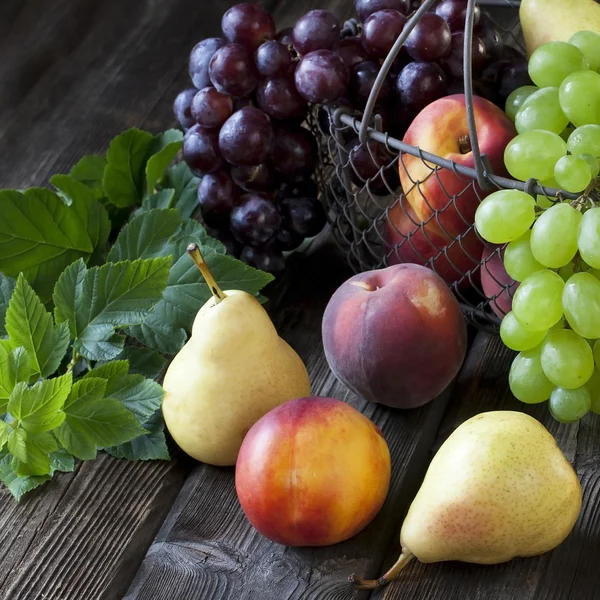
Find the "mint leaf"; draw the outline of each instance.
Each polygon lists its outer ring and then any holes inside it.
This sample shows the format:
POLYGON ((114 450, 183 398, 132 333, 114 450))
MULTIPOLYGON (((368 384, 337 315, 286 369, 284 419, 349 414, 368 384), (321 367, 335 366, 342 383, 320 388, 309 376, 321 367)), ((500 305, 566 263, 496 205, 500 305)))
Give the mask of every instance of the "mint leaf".
POLYGON ((106 448, 107 453, 118 458, 130 460, 169 460, 170 458, 164 431, 164 422, 159 410, 143 426, 149 432, 119 446, 106 448))
POLYGON ((10 299, 16 285, 16 281, 12 278, 8 277, 1 273, 0 274, 0 336, 8 335, 5 328, 5 321, 6 313, 10 299))
POLYGON ((107 380, 107 385, 115 379, 128 374, 129 364, 127 360, 115 360, 111 362, 100 366, 97 366, 84 375, 83 379, 90 378, 101 378, 107 380))
POLYGON ((19 477, 13 470, 11 466, 12 461, 11 456, 7 455, 0 460, 0 481, 6 486, 18 503, 26 493, 36 488, 51 479, 50 475, 35 477, 19 477))
POLYGON ((150 133, 134 128, 126 131, 112 140, 106 155, 107 163, 103 177, 103 187, 108 200, 117 207, 126 207, 141 202, 145 181, 145 171, 146 161, 154 140, 150 133))
POLYGON ((16 347, 23 346, 28 353, 33 373, 46 377, 54 373, 58 368, 65 354, 70 341, 68 326, 62 323, 55 326, 52 315, 46 311, 43 305, 23 275, 20 274, 6 314, 6 328, 12 345, 16 347))
POLYGON ((146 188, 150 194, 154 193, 157 184, 167 168, 172 162, 183 145, 183 135, 181 131, 175 129, 171 129, 156 136, 151 146, 150 151, 151 156, 148 160, 146 167, 146 188))
POLYGON ((103 177, 107 162, 105 157, 98 155, 88 155, 80 159, 78 163, 70 170, 70 176, 79 181, 92 190, 96 198, 100 198, 104 195, 103 188, 103 177))
POLYGON ((151 258, 170 255, 170 249, 169 241, 181 225, 181 219, 178 210, 154 209, 134 217, 120 232, 108 256, 108 262, 116 262, 121 260, 141 258, 151 258))
POLYGON ((29 387, 24 383, 18 383, 11 394, 8 405, 8 411, 22 426, 28 433, 42 433, 53 429, 59 426, 65 418, 65 414, 62 409, 72 387, 72 376, 70 372, 62 376, 53 379, 40 381, 29 387))
POLYGON ((163 370, 167 362, 165 358, 155 350, 148 348, 143 348, 131 346, 126 346, 118 358, 129 360, 129 374, 138 374, 150 379, 156 379, 163 370))
POLYGON ((140 208, 136 212, 136 216, 153 209, 167 209, 172 208, 175 195, 175 190, 171 189, 164 189, 149 196, 145 197, 140 208))
POLYGON ((9 425, 5 422, 4 421, 0 421, 0 451, 2 450, 7 442, 10 429, 9 425))
POLYGON ((27 448, 26 444, 28 435, 24 429, 19 427, 12 430, 8 435, 7 443, 8 449, 12 456, 23 462, 27 461, 27 448))
POLYGON ((118 377, 114 377, 107 381, 106 394, 107 397, 115 398, 137 417, 139 423, 145 423, 157 410, 160 406, 164 395, 164 390, 159 384, 152 380, 146 379, 141 375, 128 375, 118 377))
POLYGON ((13 348, 7 340, 2 340, 0 343, 0 413, 6 412, 8 400, 16 384, 20 382, 28 382, 31 375, 31 368, 29 358, 26 351, 23 347, 13 348))
POLYGON ((164 188, 170 188, 175 190, 175 202, 174 207, 180 211, 182 219, 190 218, 197 209, 197 192, 200 179, 193 174, 186 163, 183 161, 167 169, 165 179, 164 188))
POLYGON ((19 477, 28 476, 38 476, 49 475, 51 471, 51 453, 58 449, 57 443, 53 436, 48 433, 43 433, 35 435, 27 435, 25 440, 26 448, 26 462, 15 456, 10 466, 19 477))

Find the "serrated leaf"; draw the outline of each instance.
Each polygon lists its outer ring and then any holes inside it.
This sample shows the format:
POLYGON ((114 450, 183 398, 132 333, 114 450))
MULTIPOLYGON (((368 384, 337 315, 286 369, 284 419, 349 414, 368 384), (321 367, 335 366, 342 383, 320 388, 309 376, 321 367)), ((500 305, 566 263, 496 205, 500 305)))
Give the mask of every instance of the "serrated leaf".
POLYGON ((174 207, 180 211, 182 219, 189 219, 197 209, 197 192, 200 179, 193 174, 186 163, 183 161, 167 169, 165 179, 164 188, 170 188, 175 190, 175 202, 174 207))
POLYGON ((143 348, 131 346, 126 346, 123 351, 119 356, 120 359, 125 359, 129 361, 129 374, 138 374, 150 379, 156 379, 163 370, 167 362, 165 358, 158 352, 150 348, 143 348))
POLYGON ((22 426, 28 433, 41 433, 51 430, 60 425, 65 418, 65 414, 62 409, 72 387, 72 376, 70 372, 62 376, 53 379, 40 381, 29 387, 24 383, 18 383, 11 394, 8 405, 8 411, 22 426))
POLYGON ((169 256, 171 252, 170 239, 181 226, 181 219, 178 211, 174 209, 167 210, 163 209, 154 209, 134 217, 120 232, 108 256, 108 262, 115 262, 125 260, 143 259, 169 256))
POLYGON ((2 450, 7 442, 9 433, 11 430, 9 426, 6 422, 2 421, 0 421, 0 451, 2 450))
POLYGON ((30 476, 40 476, 49 475, 51 471, 51 453, 57 450, 57 443, 53 436, 48 433, 43 433, 35 435, 27 435, 25 443, 26 445, 26 462, 15 456, 10 466, 19 477, 30 476))
POLYGON ((75 311, 83 291, 83 282, 87 272, 87 268, 83 260, 79 259, 67 267, 59 277, 54 289, 53 298, 55 309, 55 318, 57 323, 66 322, 69 326, 70 331, 73 338, 77 337, 77 330, 75 318, 75 311))
POLYGON ((106 448, 106 452, 118 458, 130 460, 169 460, 170 458, 164 431, 164 423, 160 411, 157 411, 144 426, 148 433, 118 446, 106 448))
POLYGON ((100 400, 105 397, 105 395, 107 384, 107 380, 100 377, 84 377, 74 383, 68 396, 64 404, 64 411, 67 412, 67 410, 74 402, 87 402, 100 400))
POLYGON ((125 343, 125 335, 114 333, 114 326, 106 324, 90 325, 78 336, 73 345, 74 350, 84 357, 90 360, 95 360, 108 361, 114 359, 121 353, 125 343))
POLYGON ((0 336, 5 336, 7 333, 5 327, 5 319, 10 299, 16 285, 16 280, 10 277, 5 276, 3 273, 0 273, 0 336))
POLYGON ((26 351, 23 347, 13 348, 8 340, 2 340, 0 343, 0 413, 5 413, 9 398, 16 384, 20 382, 28 382, 31 375, 31 368, 29 358, 26 351))
POLYGON ((120 402, 137 417, 139 423, 144 423, 157 411, 161 404, 164 394, 163 388, 156 382, 150 379, 146 379, 141 375, 133 375, 129 374, 118 377, 113 377, 107 382, 106 395, 108 397, 114 398, 120 402))
POLYGON ((96 198, 102 197, 104 193, 103 190, 103 178, 106 165, 106 158, 99 155, 86 155, 70 170, 70 176, 79 181, 92 190, 96 198))
POLYGON ((162 320, 152 313, 142 324, 128 328, 128 334, 147 346, 164 354, 173 355, 177 353, 184 345, 187 339, 187 334, 185 330, 181 328, 177 329, 160 321, 162 320))
POLYGON ((136 216, 153 209, 169 209, 174 207, 175 190, 171 189, 164 189, 149 196, 145 197, 140 208, 136 212, 136 216))
POLYGON ((57 194, 67 206, 73 205, 72 204, 75 199, 79 198, 87 200, 90 204, 95 202, 96 198, 93 190, 70 175, 60 174, 56 174, 51 177, 50 182, 57 190, 57 194))
POLYGON ((36 477, 19 477, 13 470, 11 466, 12 461, 11 456, 7 455, 0 460, 0 479, 18 503, 26 493, 38 487, 52 478, 51 475, 36 477))
POLYGON ((141 202, 145 181, 145 168, 147 159, 154 140, 150 133, 134 128, 126 131, 115 138, 111 142, 106 156, 107 162, 103 178, 103 185, 106 196, 111 203, 118 207, 126 207, 141 202))
POLYGON ((115 360, 103 365, 97 366, 86 374, 82 379, 93 378, 101 378, 111 382, 114 378, 118 378, 124 375, 127 375, 129 370, 129 362, 126 360, 115 360))
POLYGON ((51 475, 58 471, 61 472, 70 472, 74 471, 75 465, 74 461, 74 457, 62 448, 59 449, 51 453, 50 457, 51 461, 51 475))
POLYGON ((51 314, 46 311, 43 305, 23 275, 20 274, 6 314, 6 327, 11 343, 14 347, 23 346, 28 354, 33 373, 47 378, 57 370, 66 352, 70 341, 69 330, 66 324, 55 325, 51 314))
POLYGON ((7 444, 8 450, 12 456, 23 462, 27 461, 27 446, 26 444, 28 435, 24 429, 18 427, 9 432, 7 440, 7 444))
POLYGON ((155 137, 150 149, 150 157, 147 162, 146 169, 146 188, 150 194, 154 193, 157 184, 182 147, 183 143, 183 135, 181 131, 175 129, 171 129, 155 137))

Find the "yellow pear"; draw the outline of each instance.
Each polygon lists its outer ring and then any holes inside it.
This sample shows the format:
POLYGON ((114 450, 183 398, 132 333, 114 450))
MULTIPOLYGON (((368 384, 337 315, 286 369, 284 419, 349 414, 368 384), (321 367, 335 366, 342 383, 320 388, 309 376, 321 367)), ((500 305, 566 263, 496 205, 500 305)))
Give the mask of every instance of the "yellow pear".
POLYGON ((424 563, 454 560, 482 564, 494 564, 547 552, 561 543, 572 530, 581 509, 582 491, 577 475, 558 447, 553 437, 538 421, 523 413, 510 411, 493 411, 480 414, 468 420, 456 429, 436 453, 401 528, 400 541, 403 552, 396 564, 378 580, 365 580, 352 576, 350 580, 362 589, 372 589, 391 581, 413 557, 424 563))
POLYGON ((594 0, 521 0, 519 15, 528 54, 531 55, 535 49, 545 43, 552 41, 568 41, 574 33, 583 30, 589 30, 600 34, 600 5, 594 0))
POLYGON ((240 290, 222 291, 214 280, 196 244, 191 244, 187 250, 201 271, 214 296, 198 312, 193 325, 191 337, 169 365, 163 384, 165 394, 162 406, 165 422, 171 435, 184 452, 198 460, 212 465, 225 466, 234 465, 245 434, 258 419, 275 407, 289 400, 311 395, 309 376, 301 359, 278 334, 266 311, 252 295, 240 290))

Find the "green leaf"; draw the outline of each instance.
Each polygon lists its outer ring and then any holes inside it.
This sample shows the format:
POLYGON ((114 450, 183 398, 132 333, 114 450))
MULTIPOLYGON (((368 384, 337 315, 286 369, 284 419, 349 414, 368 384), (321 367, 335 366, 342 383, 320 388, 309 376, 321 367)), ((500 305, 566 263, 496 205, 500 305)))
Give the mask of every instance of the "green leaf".
POLYGON ((99 400, 105 397, 105 395, 107 384, 107 380, 100 377, 84 377, 74 383, 64 405, 64 411, 68 413, 68 409, 74 402, 89 402, 99 400))
POLYGON ((25 443, 26 445, 26 461, 14 456, 11 466, 15 473, 20 477, 27 476, 42 476, 51 474, 51 453, 57 450, 57 443, 53 436, 48 433, 43 433, 35 435, 27 435, 25 443))
POLYGON ((0 421, 0 450, 2 450, 7 442, 9 433, 11 430, 9 426, 6 422, 2 421, 0 421))
POLYGON ((55 309, 55 318, 57 323, 67 322, 73 339, 77 336, 75 313, 76 308, 83 292, 83 283, 87 272, 87 268, 83 260, 79 259, 67 267, 59 277, 54 289, 53 298, 55 309))
POLYGON ((136 216, 153 209, 168 209, 174 207, 175 190, 171 189, 164 189, 149 196, 145 197, 140 208, 136 212, 136 216))
POLYGON ((13 417, 21 422, 23 428, 30 433, 42 433, 53 429, 59 426, 65 418, 65 414, 62 409, 72 387, 72 376, 70 372, 62 376, 53 379, 40 381, 29 387, 24 383, 18 383, 11 394, 8 405, 8 411, 13 417))
POLYGON ((143 426, 149 432, 119 446, 106 448, 106 452, 118 458, 130 460, 169 460, 170 458, 164 431, 164 422, 159 410, 143 426))
POLYGON ((6 313, 10 299, 16 285, 16 281, 12 278, 6 276, 2 273, 0 273, 0 336, 8 335, 5 328, 5 321, 6 313))
POLYGON ((74 471, 75 465, 73 456, 63 449, 59 447, 59 449, 51 453, 50 458, 51 458, 51 462, 52 476, 56 471, 65 472, 70 472, 74 471))
POLYGON ((107 385, 115 379, 117 379, 124 375, 127 375, 129 370, 129 362, 126 360, 115 360, 103 365, 97 366, 86 374, 83 379, 90 378, 101 378, 107 380, 107 385))
POLYGON ((146 167, 146 188, 150 194, 154 193, 157 184, 167 168, 172 162, 183 145, 183 135, 181 131, 175 129, 171 129, 156 136, 150 149, 151 156, 148 160, 146 167))
POLYGON ((106 324, 88 326, 78 337, 75 341, 73 346, 76 351, 89 360, 96 360, 107 361, 112 360, 117 357, 121 353, 125 343, 125 336, 114 332, 114 326, 106 324))
POLYGON ((11 466, 12 461, 11 456, 7 455, 0 460, 0 480, 3 482, 18 503, 26 493, 36 488, 51 479, 51 475, 35 477, 19 477, 13 470, 11 466))
POLYGON ((193 174, 186 163, 183 161, 167 169, 165 179, 164 188, 171 188, 175 190, 175 206, 180 212, 182 219, 190 218, 197 208, 197 192, 200 179, 193 174))
POLYGON ((129 360, 129 373, 134 374, 138 374, 150 379, 156 379, 163 370, 167 362, 165 358, 155 350, 148 348, 143 348, 131 346, 126 346, 118 358, 129 360))
POLYGON ((182 328, 174 328, 168 324, 162 322, 160 317, 152 314, 140 325, 128 328, 128 334, 147 346, 163 354, 174 355, 183 347, 187 339, 187 332, 182 328))
POLYGON ((108 256, 108 262, 115 262, 129 259, 162 257, 170 255, 170 247, 169 240, 181 226, 181 219, 178 210, 154 209, 134 217, 120 232, 117 239, 108 256))
POLYGON ((145 182, 145 171, 146 161, 154 140, 150 133, 134 128, 126 131, 112 140, 107 153, 107 164, 104 171, 103 182, 104 191, 109 201, 116 206, 121 207, 131 206, 141 201, 145 182))
POLYGON ((2 340, 0 343, 0 413, 5 413, 9 398, 16 384, 20 382, 28 382, 31 375, 31 368, 29 358, 26 351, 23 347, 13 348, 7 340, 2 340))
POLYGON ((51 177, 50 182, 57 190, 58 196, 62 199, 64 203, 70 206, 76 198, 81 198, 88 201, 90 204, 95 202, 96 198, 93 190, 70 175, 56 174, 51 177))
POLYGON ((12 456, 23 462, 27 462, 27 446, 26 444, 28 435, 24 429, 19 427, 9 432, 7 442, 8 450, 12 456))
POLYGON ((156 382, 150 379, 146 379, 141 375, 131 375, 130 374, 117 377, 113 377, 107 382, 106 395, 108 397, 115 398, 137 417, 139 423, 144 423, 157 411, 161 404, 164 394, 163 388, 156 382))
POLYGON ((98 155, 86 155, 69 171, 71 176, 93 190, 96 198, 104 196, 103 187, 103 179, 107 161, 105 157, 98 155))
POLYGON ((6 314, 6 327, 11 343, 14 347, 23 346, 28 354, 33 372, 47 378, 57 370, 67 350, 70 341, 69 330, 66 324, 61 323, 55 326, 52 315, 46 311, 43 305, 22 274, 19 277, 6 314))

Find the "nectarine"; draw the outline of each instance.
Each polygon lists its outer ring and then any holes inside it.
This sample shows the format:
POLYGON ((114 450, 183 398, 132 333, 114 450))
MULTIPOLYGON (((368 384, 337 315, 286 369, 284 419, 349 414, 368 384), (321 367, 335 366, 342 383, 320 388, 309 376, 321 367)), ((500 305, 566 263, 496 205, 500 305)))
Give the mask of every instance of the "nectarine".
POLYGON ((481 282, 484 293, 490 302, 490 306, 496 315, 501 319, 512 310, 512 298, 519 284, 508 275, 504 267, 502 259, 497 250, 492 250, 485 248, 481 258, 484 263, 481 267, 481 282))

